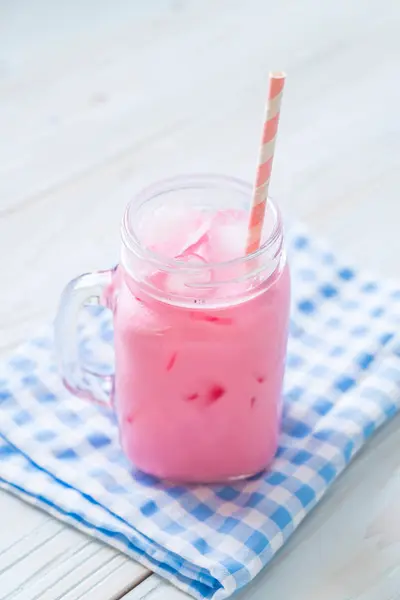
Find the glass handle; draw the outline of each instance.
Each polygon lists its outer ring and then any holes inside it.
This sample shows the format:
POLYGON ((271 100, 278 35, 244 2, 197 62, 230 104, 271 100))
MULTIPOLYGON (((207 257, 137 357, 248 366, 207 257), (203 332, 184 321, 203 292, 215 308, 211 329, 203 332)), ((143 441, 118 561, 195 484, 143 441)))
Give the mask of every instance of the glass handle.
POLYGON ((67 285, 62 294, 55 322, 55 346, 59 367, 64 384, 68 390, 76 395, 101 404, 111 405, 112 401, 111 395, 113 386, 113 375, 102 375, 86 368, 80 357, 78 337, 78 324, 79 314, 85 305, 89 304, 108 305, 104 300, 107 296, 107 288, 112 283, 113 271, 107 270, 86 274, 74 279, 67 285))

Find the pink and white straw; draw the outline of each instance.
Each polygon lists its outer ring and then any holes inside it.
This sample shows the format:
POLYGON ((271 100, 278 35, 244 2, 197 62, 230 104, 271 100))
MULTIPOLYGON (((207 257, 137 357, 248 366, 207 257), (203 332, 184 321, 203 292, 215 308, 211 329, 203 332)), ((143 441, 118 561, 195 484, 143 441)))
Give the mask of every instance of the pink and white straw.
POLYGON ((280 114, 281 101, 285 82, 285 73, 270 73, 266 117, 263 129, 263 133, 255 185, 254 190, 249 224, 246 254, 250 254, 256 251, 260 246, 268 195, 269 186, 280 114))

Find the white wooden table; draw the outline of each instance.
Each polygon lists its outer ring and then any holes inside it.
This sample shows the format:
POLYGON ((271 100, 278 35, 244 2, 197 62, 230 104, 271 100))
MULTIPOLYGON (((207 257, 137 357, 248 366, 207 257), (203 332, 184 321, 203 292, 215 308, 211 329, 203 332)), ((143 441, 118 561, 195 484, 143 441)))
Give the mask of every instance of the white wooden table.
MULTIPOLYGON (((175 173, 209 171, 253 179, 269 68, 286 69, 288 76, 272 190, 287 218, 300 217, 350 257, 385 276, 400 276, 399 254, 400 190, 400 4, 398 0, 105 0, 0 0, 0 354, 4 356, 53 315, 61 288, 75 274, 114 263, 118 255, 118 224, 126 201, 144 184, 175 173)), ((399 417, 377 435, 269 567, 237 598, 249 600, 391 600, 400 598, 400 423, 399 417)), ((0 493, 0 600, 180 600, 186 596, 124 556, 76 532, 5 493, 0 493)))

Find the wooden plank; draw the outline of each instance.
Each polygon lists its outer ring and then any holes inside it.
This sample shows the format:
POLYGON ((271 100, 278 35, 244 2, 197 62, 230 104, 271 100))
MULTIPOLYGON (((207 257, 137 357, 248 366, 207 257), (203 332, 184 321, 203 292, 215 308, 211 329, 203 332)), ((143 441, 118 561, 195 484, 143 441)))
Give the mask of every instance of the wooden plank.
MULTIPOLYGON (((234 598, 238 600, 280 600, 284 599, 307 600, 393 600, 399 599, 400 581, 400 514, 398 500, 400 496, 400 416, 381 431, 333 486, 321 503, 305 521, 269 566, 248 586, 234 598)), ((123 600, 182 600, 189 597, 153 575, 125 596, 123 600)))
POLYGON ((148 570, 114 550, 72 529, 4 492, 0 492, 0 513, 8 517, 2 519, 0 534, 0 600, 82 600, 116 600, 149 575, 148 570))

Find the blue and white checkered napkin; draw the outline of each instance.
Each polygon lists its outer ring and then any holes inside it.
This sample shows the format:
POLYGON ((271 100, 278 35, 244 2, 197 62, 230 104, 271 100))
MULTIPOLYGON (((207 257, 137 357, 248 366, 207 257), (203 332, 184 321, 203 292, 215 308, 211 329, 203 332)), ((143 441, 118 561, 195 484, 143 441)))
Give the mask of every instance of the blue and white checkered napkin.
MULTIPOLYGON (((295 230, 289 239, 294 297, 286 379, 283 427, 278 454, 271 470, 260 478, 231 485, 196 486, 166 485, 152 477, 133 470, 121 453, 114 416, 108 409, 103 409, 69 395, 59 381, 54 363, 50 330, 18 351, 0 371, 0 471, 1 485, 58 517, 123 551, 198 598, 223 599, 250 581, 273 556, 371 434, 398 410, 400 395, 400 341, 396 336, 400 320, 400 287, 365 279, 352 269, 339 264, 333 256, 304 233, 295 230)), ((96 312, 91 317, 91 328, 97 331, 96 358, 86 342, 82 346, 87 359, 101 360, 110 344, 111 327, 108 314, 96 312)))

